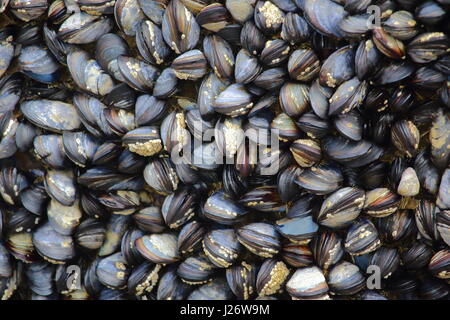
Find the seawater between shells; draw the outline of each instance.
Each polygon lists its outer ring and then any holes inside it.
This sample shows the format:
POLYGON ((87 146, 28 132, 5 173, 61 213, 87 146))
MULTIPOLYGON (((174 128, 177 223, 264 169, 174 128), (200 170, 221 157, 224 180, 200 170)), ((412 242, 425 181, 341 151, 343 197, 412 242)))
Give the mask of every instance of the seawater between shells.
POLYGON ((221 0, 0 0, 0 298, 16 300, 92 299, 107 300, 246 300, 329 300, 340 299, 381 300, 450 299, 450 0, 221 0))

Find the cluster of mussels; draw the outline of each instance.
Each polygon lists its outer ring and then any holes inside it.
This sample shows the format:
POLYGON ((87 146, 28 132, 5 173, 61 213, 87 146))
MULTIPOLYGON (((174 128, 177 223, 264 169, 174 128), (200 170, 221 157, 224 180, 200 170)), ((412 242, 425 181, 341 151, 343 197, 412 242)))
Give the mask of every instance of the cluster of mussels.
POLYGON ((220 2, 197 0, 0 0, 0 298, 5 299, 434 299, 450 299, 450 4, 450 0, 228 0, 220 2), (262 158, 250 152, 252 142, 276 157, 262 158), (203 161, 186 161, 190 150, 203 161), (202 135, 209 129, 216 133, 207 142, 202 135), (223 163, 212 161, 224 147, 223 163), (252 129, 254 133, 242 138, 241 131, 252 129), (174 161, 171 155, 179 155, 182 161, 174 161))

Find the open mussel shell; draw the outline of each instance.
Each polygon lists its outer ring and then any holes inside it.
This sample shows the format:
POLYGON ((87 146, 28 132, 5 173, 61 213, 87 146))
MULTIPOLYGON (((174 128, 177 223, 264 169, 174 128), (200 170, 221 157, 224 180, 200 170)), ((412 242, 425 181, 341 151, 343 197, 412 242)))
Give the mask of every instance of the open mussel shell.
POLYGON ((400 200, 399 196, 386 188, 377 188, 367 192, 364 205, 364 212, 369 215, 377 218, 381 217, 385 217, 390 215, 397 211, 400 200))
POLYGON ((214 265, 221 268, 227 268, 231 266, 237 259, 242 248, 240 243, 234 230, 232 229, 219 229, 217 230, 213 230, 209 232, 204 236, 202 244, 204 252, 214 265))
POLYGON ((290 278, 286 284, 286 289, 289 294, 294 298, 307 299, 318 299, 326 296, 329 288, 327 283, 325 277, 320 269, 315 266, 310 267, 298 268, 290 278))
POLYGON ((381 246, 381 242, 379 238, 379 233, 375 226, 371 221, 366 218, 360 218, 351 225, 346 236, 344 247, 346 251, 352 255, 356 256, 360 256, 365 255, 376 250, 381 246))
POLYGON ((341 239, 338 234, 330 231, 325 231, 315 235, 312 240, 311 245, 311 250, 316 264, 321 268, 328 270, 330 266, 335 264, 340 261, 343 256, 344 252, 341 239))
POLYGON ((328 275, 328 283, 331 292, 342 295, 352 295, 357 293, 366 287, 366 279, 360 271, 357 265, 344 261, 335 266, 331 269, 328 275))
POLYGON ((215 265, 211 263, 206 256, 202 255, 189 257, 179 264, 177 269, 177 273, 181 280, 186 283, 191 285, 195 285, 207 283, 211 281, 214 273, 217 269, 215 265))
POLYGON ((120 252, 118 252, 100 260, 96 268, 96 274, 100 282, 107 287, 114 289, 121 289, 125 287, 129 276, 131 271, 126 261, 120 252))
POLYGON ((55 231, 52 227, 50 223, 46 223, 38 228, 33 234, 33 244, 39 254, 46 260, 52 263, 62 264, 70 260, 75 257, 75 249, 74 242, 71 236, 63 235, 55 231))
POLYGON ((137 296, 141 296, 147 293, 151 292, 156 285, 159 279, 159 272, 161 268, 161 265, 148 262, 144 262, 132 270, 128 278, 127 285, 128 290, 131 294, 135 294, 137 296))
POLYGON ((167 264, 175 262, 179 259, 177 245, 177 238, 174 234, 168 233, 163 233, 161 234, 154 234, 146 235, 136 240, 135 245, 139 253, 145 258, 150 261, 154 263, 162 263, 167 264))

